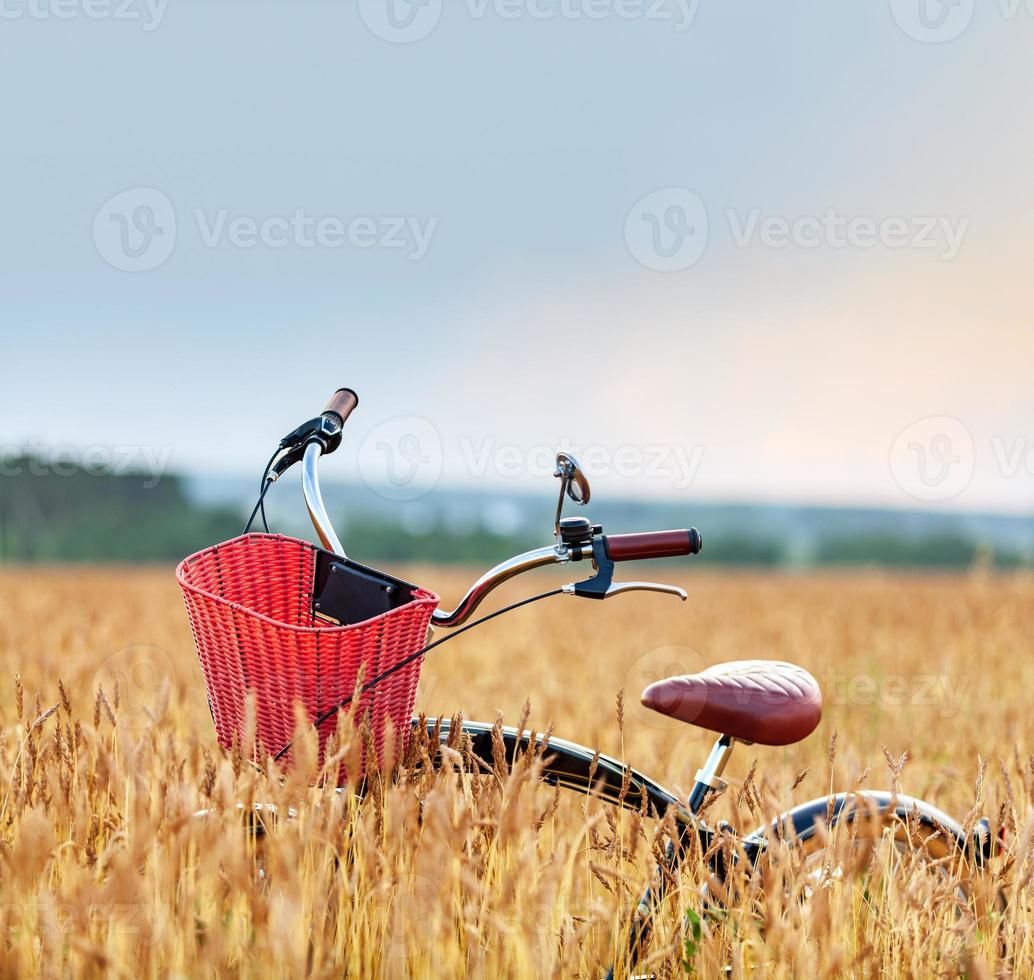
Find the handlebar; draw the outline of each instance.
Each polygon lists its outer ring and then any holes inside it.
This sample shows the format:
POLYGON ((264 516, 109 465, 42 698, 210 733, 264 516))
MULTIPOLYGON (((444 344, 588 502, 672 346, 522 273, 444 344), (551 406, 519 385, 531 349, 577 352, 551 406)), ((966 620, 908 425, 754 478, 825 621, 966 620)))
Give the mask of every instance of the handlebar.
MULTIPOLYGON (((482 575, 463 597, 453 611, 436 610, 432 617, 433 624, 449 627, 462 625, 492 590, 506 581, 526 571, 550 564, 564 564, 591 558, 598 572, 593 584, 597 587, 586 590, 573 583, 562 588, 566 594, 591 595, 596 598, 605 598, 631 591, 652 591, 676 595, 684 600, 687 594, 680 588, 645 582, 611 583, 609 570, 603 575, 605 581, 601 581, 599 565, 608 563, 594 554, 593 546, 586 545, 567 547, 561 542, 555 546, 536 549, 506 560, 482 575)), ((611 562, 678 557, 698 554, 702 548, 702 537, 696 528, 684 530, 651 532, 598 537, 597 542, 602 545, 603 555, 611 562)))
POLYGON ((617 562, 646 559, 657 559, 688 556, 698 554, 702 547, 701 534, 695 529, 688 529, 637 533, 605 536, 604 540, 607 556, 613 561, 617 562))
MULTIPOLYGON (((550 564, 564 564, 591 558, 598 573, 587 590, 573 583, 563 589, 565 593, 603 598, 635 590, 665 592, 686 598, 686 593, 676 587, 644 582, 611 583, 612 562, 680 557, 698 554, 702 546, 701 536, 696 528, 604 536, 598 528, 590 528, 587 540, 568 544, 559 536, 555 545, 533 550, 506 560, 482 575, 467 592, 452 612, 436 609, 431 619, 434 625, 453 627, 465 623, 488 594, 504 582, 526 571, 550 564)), ((340 443, 341 429, 358 404, 358 396, 351 388, 341 388, 336 391, 320 416, 300 426, 281 441, 283 467, 274 468, 271 479, 276 479, 287 466, 300 459, 302 463, 302 487, 307 509, 323 547, 344 558, 345 553, 329 519, 319 488, 318 465, 320 456, 334 451, 340 443)))

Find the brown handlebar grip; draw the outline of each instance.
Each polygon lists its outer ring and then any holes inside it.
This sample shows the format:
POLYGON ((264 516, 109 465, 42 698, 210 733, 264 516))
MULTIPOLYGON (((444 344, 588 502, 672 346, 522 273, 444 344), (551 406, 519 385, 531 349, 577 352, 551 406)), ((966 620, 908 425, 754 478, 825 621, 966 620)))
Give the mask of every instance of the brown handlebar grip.
POLYGON ((701 534, 694 528, 689 529, 612 535, 605 536, 605 546, 608 557, 615 562, 646 559, 654 559, 689 556, 699 553, 702 547, 701 534))
POLYGON ((342 388, 336 391, 325 408, 323 414, 332 413, 337 416, 343 426, 352 412, 358 404, 358 397, 352 389, 342 388))

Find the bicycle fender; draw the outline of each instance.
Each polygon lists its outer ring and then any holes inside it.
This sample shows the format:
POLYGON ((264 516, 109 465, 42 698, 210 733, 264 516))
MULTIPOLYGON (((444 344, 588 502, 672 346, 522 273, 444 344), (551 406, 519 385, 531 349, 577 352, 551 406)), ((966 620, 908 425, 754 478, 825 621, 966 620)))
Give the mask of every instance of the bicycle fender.
POLYGON ((920 829, 926 842, 943 841, 945 853, 952 851, 971 858, 981 866, 992 854, 992 838, 986 821, 979 821, 973 834, 969 835, 957 821, 930 803, 911 797, 884 791, 857 791, 813 799, 784 813, 769 825, 759 828, 744 841, 761 849, 775 836, 805 844, 813 839, 821 827, 874 819, 886 825, 888 818, 895 818, 903 828, 911 824, 920 829))

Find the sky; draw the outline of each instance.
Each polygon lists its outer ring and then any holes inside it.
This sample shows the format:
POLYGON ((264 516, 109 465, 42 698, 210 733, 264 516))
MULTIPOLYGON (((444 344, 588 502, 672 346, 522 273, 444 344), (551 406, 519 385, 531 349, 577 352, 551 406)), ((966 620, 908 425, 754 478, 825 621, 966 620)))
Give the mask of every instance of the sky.
POLYGON ((42 455, 215 475, 255 475, 280 435, 318 410, 337 386, 355 387, 361 401, 326 477, 382 484, 407 500, 438 485, 531 488, 549 480, 549 454, 558 445, 581 455, 598 493, 1020 512, 1034 511, 1034 299, 1029 71, 1034 12, 1015 0, 879 0, 864 4, 690 0, 362 0, 357 3, 154 0, 0 0, 0 186, 4 197, 0 238, 0 464, 26 445, 42 455))

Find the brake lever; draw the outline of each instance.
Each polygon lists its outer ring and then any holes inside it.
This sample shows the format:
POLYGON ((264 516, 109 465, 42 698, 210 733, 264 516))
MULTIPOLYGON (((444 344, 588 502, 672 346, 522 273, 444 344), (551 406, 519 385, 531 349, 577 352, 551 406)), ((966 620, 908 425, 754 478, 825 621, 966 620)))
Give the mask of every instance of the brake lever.
MULTIPOLYGON (((586 583, 570 583, 561 587, 564 593, 590 598, 606 599, 629 592, 642 591, 648 591, 675 596, 684 601, 688 601, 688 595, 686 591, 679 587, 658 583, 636 581, 630 582, 613 583, 601 591, 594 590, 590 591, 584 587, 586 583)), ((592 582, 593 578, 586 581, 592 582)))
POLYGON ((565 584, 562 588, 563 593, 581 597, 602 600, 626 593, 637 591, 649 591, 676 596, 685 602, 689 595, 681 588, 665 584, 646 582, 613 582, 614 562, 607 555, 601 538, 595 538, 592 545, 595 574, 582 582, 565 584))
POLYGON ((647 591, 675 596, 684 601, 688 601, 688 593, 680 587, 659 583, 635 581, 611 584, 603 598, 608 598, 628 592, 647 591))
POLYGON ((323 455, 333 453, 340 445, 342 438, 342 426, 331 412, 309 420, 290 432, 281 439, 279 445, 279 454, 274 465, 270 467, 268 478, 271 482, 275 482, 287 471, 303 459, 305 451, 311 442, 318 442, 322 449, 323 455))

